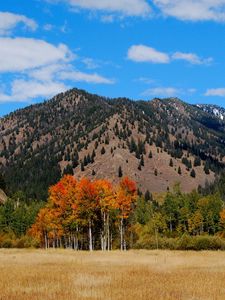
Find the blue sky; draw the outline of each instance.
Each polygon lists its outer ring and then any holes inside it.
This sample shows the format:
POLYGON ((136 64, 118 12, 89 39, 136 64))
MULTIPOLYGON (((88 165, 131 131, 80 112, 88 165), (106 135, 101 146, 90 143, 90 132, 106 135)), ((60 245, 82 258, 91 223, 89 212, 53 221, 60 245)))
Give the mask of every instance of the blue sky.
POLYGON ((211 103, 225 106, 225 0, 113 0, 9 0, 0 2, 0 117, 19 108, 48 99, 60 92, 73 87, 81 88, 91 92, 110 97, 124 96, 133 99, 151 99, 155 97, 178 97, 190 103, 211 103))

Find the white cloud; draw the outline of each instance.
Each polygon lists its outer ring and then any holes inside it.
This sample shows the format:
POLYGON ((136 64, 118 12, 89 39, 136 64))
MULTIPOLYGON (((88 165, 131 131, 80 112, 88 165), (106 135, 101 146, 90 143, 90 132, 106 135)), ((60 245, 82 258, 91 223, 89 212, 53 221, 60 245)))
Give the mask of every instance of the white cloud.
POLYGON ((41 81, 51 81, 58 77, 59 72, 61 72, 69 69, 72 68, 69 64, 63 64, 57 63, 59 64, 53 64, 45 66, 40 68, 34 69, 28 72, 29 77, 30 77, 33 79, 41 81))
POLYGON ((9 94, 4 93, 0 93, 0 101, 1 103, 6 102, 28 102, 38 97, 44 98, 51 97, 61 92, 63 92, 70 88, 63 83, 61 82, 41 82, 34 80, 16 80, 12 82, 11 93, 9 94))
POLYGON ((217 88, 213 89, 208 89, 205 93, 204 95, 207 96, 212 96, 225 97, 225 88, 217 88))
POLYGON ((19 24, 23 24, 26 27, 31 30, 36 30, 37 26, 38 26, 36 22, 33 20, 23 15, 15 14, 7 12, 0 12, 0 35, 6 35, 10 34, 15 27, 19 24))
POLYGON ((85 58, 81 61, 86 65, 87 69, 94 69, 99 68, 99 65, 94 59, 90 58, 85 58))
POLYGON ((100 18, 104 22, 111 22, 115 19, 115 15, 126 16, 133 16, 148 17, 154 15, 158 15, 158 12, 165 16, 173 17, 183 21, 208 21, 225 22, 225 0, 150 0, 101 0, 44 0, 49 2, 56 3, 63 1, 68 3, 73 10, 77 12, 81 9, 85 9, 91 11, 99 11, 103 13, 103 17, 100 18), (109 13, 109 18, 105 15, 109 13))
POLYGON ((142 93, 142 96, 148 97, 152 96, 157 97, 177 97, 178 95, 182 93, 183 92, 179 89, 172 87, 156 87, 148 89, 142 93))
POLYGON ((225 21, 225 0, 168 0, 153 0, 154 5, 159 8, 164 15, 174 17, 181 20, 198 21, 205 21, 209 20, 216 21, 225 21))
POLYGON ((74 70, 76 71, 69 71, 61 72, 60 74, 60 78, 63 80, 70 80, 76 82, 83 82, 99 84, 111 84, 115 83, 115 81, 102 76, 96 73, 92 74, 90 74, 74 70))
POLYGON ((209 64, 214 60, 211 58, 203 59, 197 55, 193 53, 186 53, 180 52, 176 52, 172 55, 172 59, 175 60, 184 60, 192 64, 198 64, 196 65, 205 64, 209 64))
POLYGON ((48 64, 54 63, 58 61, 67 61, 71 59, 72 55, 70 51, 66 45, 62 44, 55 46, 46 42, 42 40, 23 38, 0 38, 0 72, 9 72, 22 71, 42 66, 48 64))
POLYGON ((117 13, 126 16, 139 16, 143 17, 149 15, 151 11, 151 10, 150 6, 146 0, 113 0, 115 1, 109 0, 66 0, 73 8, 84 9, 95 11, 100 11, 110 13, 117 13))
POLYGON ((142 62, 161 63, 168 63, 170 62, 170 58, 168 54, 161 52, 158 51, 153 48, 143 45, 133 45, 128 49, 128 53, 127 55, 128 59, 129 59, 136 62, 142 62))
MULTIPOLYGON (((96 73, 85 73, 74 68, 73 61, 77 56, 71 53, 71 52, 67 46, 63 44, 56 46, 41 40, 22 38, 8 38, 0 38, 0 72, 3 79, 4 79, 4 74, 10 73, 12 80, 7 92, 3 85, 0 88, 0 102, 12 102, 21 101, 26 102, 38 98, 47 98, 52 96, 69 88, 67 82, 81 82, 101 84, 113 84, 114 81, 96 73)), ((94 62, 90 57, 86 63, 93 68, 94 62)))
POLYGON ((161 52, 151 47, 143 45, 133 45, 128 49, 128 53, 127 55, 128 59, 129 59, 135 62, 140 62, 159 63, 164 64, 169 63, 173 60, 183 60, 189 62, 189 63, 198 65, 202 64, 209 65, 214 60, 211 58, 202 58, 197 55, 198 54, 192 53, 176 52, 170 55, 170 54, 163 52, 161 52))

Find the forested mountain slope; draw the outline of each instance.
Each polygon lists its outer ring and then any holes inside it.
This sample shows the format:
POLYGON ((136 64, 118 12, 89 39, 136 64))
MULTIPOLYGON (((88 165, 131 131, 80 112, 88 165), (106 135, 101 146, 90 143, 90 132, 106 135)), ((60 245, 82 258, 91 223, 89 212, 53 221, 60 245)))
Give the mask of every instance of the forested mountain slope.
POLYGON ((195 106, 187 104, 176 98, 164 99, 154 99, 150 101, 132 101, 126 98, 110 99, 90 94, 82 90, 73 89, 56 96, 49 101, 31 106, 14 112, 0 120, 0 172, 4 174, 8 186, 11 192, 23 190, 28 197, 42 199, 46 198, 48 187, 59 179, 63 173, 74 174, 79 178, 85 176, 92 178, 107 178, 116 183, 122 175, 127 175, 137 182, 139 189, 144 192, 148 190, 152 192, 166 191, 179 181, 184 191, 190 191, 200 185, 204 186, 206 181, 212 182, 217 174, 224 168, 225 146, 225 120, 213 111, 202 106, 195 106))

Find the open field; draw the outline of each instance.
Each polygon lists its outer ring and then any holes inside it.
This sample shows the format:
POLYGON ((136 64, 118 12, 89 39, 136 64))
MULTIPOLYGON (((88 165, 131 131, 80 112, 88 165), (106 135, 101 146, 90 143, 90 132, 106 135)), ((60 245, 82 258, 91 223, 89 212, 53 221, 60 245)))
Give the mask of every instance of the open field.
POLYGON ((225 299, 225 252, 184 252, 162 251, 131 251, 124 253, 117 251, 108 253, 96 252, 91 253, 85 252, 75 252, 67 250, 16 250, 0 250, 0 300, 7 300, 45 300, 53 299, 62 300, 77 299, 118 299, 177 300, 181 299, 194 300, 202 299, 214 300, 225 299))

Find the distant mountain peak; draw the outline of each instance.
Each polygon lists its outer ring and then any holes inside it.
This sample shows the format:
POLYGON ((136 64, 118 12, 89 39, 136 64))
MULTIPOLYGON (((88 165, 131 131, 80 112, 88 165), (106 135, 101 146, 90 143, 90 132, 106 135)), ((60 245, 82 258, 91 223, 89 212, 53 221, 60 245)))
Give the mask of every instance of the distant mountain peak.
POLYGON ((210 114, 214 116, 222 121, 225 121, 225 108, 220 107, 219 105, 203 104, 197 104, 196 106, 205 112, 210 114))

